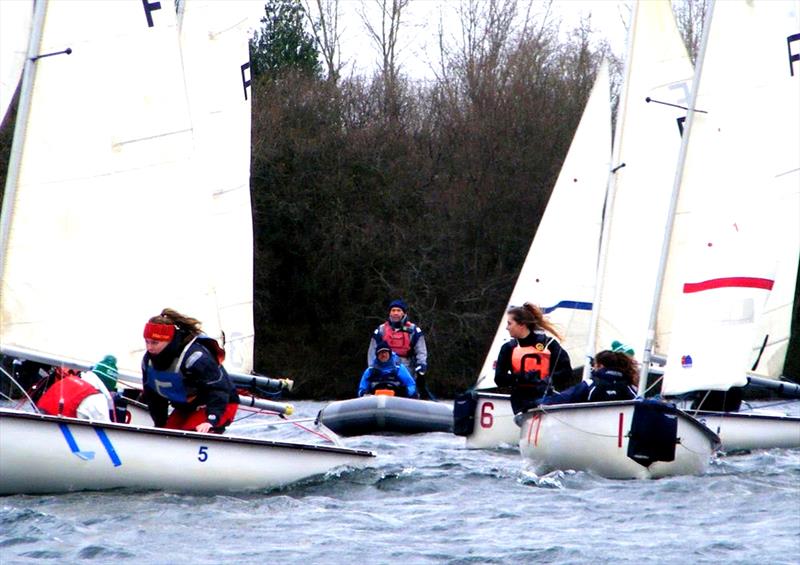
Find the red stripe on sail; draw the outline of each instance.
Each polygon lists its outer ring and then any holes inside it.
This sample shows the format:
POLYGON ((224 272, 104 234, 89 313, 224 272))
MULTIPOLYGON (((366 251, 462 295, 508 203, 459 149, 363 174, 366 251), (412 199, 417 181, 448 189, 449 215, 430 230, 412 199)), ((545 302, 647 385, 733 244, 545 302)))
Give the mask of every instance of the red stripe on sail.
POLYGON ((683 289, 683 293, 691 293, 720 288, 732 287, 755 288, 767 290, 771 290, 774 284, 774 280, 754 277, 725 277, 694 283, 685 283, 683 289))

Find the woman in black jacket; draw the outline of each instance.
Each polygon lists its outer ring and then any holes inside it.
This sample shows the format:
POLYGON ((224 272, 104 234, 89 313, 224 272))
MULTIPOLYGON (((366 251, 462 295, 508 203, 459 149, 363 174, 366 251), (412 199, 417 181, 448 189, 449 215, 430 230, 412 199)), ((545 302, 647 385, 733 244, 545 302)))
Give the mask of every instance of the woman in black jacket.
POLYGON ((507 313, 507 329, 513 339, 503 344, 498 356, 495 372, 495 383, 500 387, 510 387, 512 411, 518 413, 536 406, 551 387, 562 388, 568 383, 572 375, 571 363, 568 354, 560 345, 561 336, 551 322, 546 318, 539 307, 526 302, 522 307, 510 307, 507 313))
POLYGON ((557 404, 589 402, 598 402, 620 400, 630 400, 636 398, 639 374, 638 365, 632 356, 620 351, 603 350, 595 356, 589 382, 584 381, 560 393, 549 396, 543 400, 542 404, 552 405, 557 404))
POLYGON ((146 352, 142 361, 144 400, 157 427, 203 432, 220 433, 233 421, 238 407, 239 399, 236 389, 222 364, 225 353, 216 340, 202 333, 200 321, 167 308, 160 315, 150 318, 144 329, 146 352), (167 416, 170 403, 173 407, 172 413, 167 416))

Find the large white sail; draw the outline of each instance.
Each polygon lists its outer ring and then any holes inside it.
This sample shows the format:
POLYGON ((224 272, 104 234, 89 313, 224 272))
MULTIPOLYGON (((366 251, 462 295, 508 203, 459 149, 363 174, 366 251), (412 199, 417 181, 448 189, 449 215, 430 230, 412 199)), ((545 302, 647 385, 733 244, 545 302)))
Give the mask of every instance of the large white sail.
MULTIPOLYGON (((574 366, 582 364, 587 343, 602 217, 602 211, 609 170, 611 151, 611 116, 608 65, 602 63, 582 117, 509 301, 509 305, 520 305, 527 301, 542 307, 564 336, 563 346, 568 352, 574 366)), ((506 328, 506 316, 503 314, 494 339, 479 376, 478 388, 494 387, 494 366, 502 344, 510 338, 506 328)))
POLYGON ((253 3, 245 1, 183 0, 181 23, 181 44, 185 77, 199 168, 203 171, 197 188, 207 191, 213 198, 213 214, 210 228, 214 237, 215 286, 219 325, 224 333, 227 369, 248 374, 253 369, 253 252, 252 219, 249 185, 251 97, 248 43, 248 22, 252 19, 253 3))
POLYGON ((758 356, 754 341, 760 347, 767 332, 772 345, 761 363, 782 367, 781 343, 785 354, 800 246, 800 21, 800 1, 778 1, 729 0, 715 3, 698 80, 695 108, 704 112, 692 116, 666 272, 663 294, 679 296, 673 325, 663 324, 663 306, 659 311, 656 347, 670 347, 662 391, 668 395, 700 389, 727 390, 730 386, 746 384, 746 374, 758 356))
POLYGON ((643 351, 648 328, 652 301, 655 292, 660 250, 663 241, 675 169, 681 142, 681 121, 687 113, 680 106, 687 106, 693 69, 675 23, 669 0, 649 0, 636 3, 628 43, 628 57, 617 123, 613 164, 617 170, 610 184, 605 236, 598 271, 598 298, 595 302, 596 333, 593 345, 596 350, 608 349, 614 339, 632 346, 638 355, 643 351))
POLYGON ((28 45, 28 41, 31 31, 31 25, 33 9, 33 0, 0 1, 0 124, 2 124, 15 91, 19 82, 28 45))
POLYGON ((760 13, 768 9, 764 4, 770 4, 768 13, 778 20, 773 24, 787 34, 782 40, 775 39, 779 32, 773 31, 770 39, 771 57, 779 61, 778 41, 785 44, 784 73, 780 80, 780 86, 772 91, 776 105, 767 110, 774 128, 767 130, 769 143, 758 148, 770 158, 771 194, 777 204, 770 207, 772 216, 768 226, 777 230, 769 247, 778 253, 774 288, 769 295, 752 344, 752 360, 757 358, 766 337, 766 346, 754 371, 774 378, 783 374, 790 336, 792 311, 797 298, 796 282, 800 258, 800 1, 789 0, 779 3, 761 2, 758 7, 760 13))
POLYGON ((168 306, 204 321, 210 335, 218 335, 210 270, 217 267, 208 239, 211 198, 199 188, 194 172, 192 130, 182 71, 175 12, 171 4, 135 0, 95 1, 47 2, 40 45, 36 51, 41 55, 72 48, 72 53, 41 58, 31 65, 35 72, 27 122, 17 125, 14 144, 20 162, 17 174, 10 173, 5 196, 0 328, 2 351, 91 365, 107 353, 116 355, 122 373, 138 373, 143 349, 142 328, 146 319, 168 306))

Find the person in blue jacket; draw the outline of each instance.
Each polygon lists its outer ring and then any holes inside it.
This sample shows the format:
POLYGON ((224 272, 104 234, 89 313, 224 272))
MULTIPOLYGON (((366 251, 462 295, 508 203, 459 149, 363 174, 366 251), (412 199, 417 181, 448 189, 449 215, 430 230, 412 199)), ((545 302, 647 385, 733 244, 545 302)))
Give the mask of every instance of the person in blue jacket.
POLYGON ((376 356, 371 364, 362 375, 358 391, 358 397, 373 393, 378 389, 389 389, 394 391, 396 395, 412 398, 417 397, 417 389, 414 379, 387 343, 379 340, 376 345, 376 356))
POLYGON ((630 400, 636 398, 638 381, 638 364, 630 355, 621 350, 605 350, 598 353, 594 359, 590 382, 583 381, 576 385, 561 392, 545 397, 540 404, 549 405, 571 403, 611 401, 616 400, 630 400))

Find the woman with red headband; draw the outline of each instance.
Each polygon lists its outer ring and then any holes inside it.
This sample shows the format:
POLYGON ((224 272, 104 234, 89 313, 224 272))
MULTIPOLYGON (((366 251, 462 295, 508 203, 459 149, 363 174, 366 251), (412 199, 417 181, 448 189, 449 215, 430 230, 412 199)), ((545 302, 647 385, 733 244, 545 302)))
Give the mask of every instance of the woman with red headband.
POLYGON ((156 426, 161 427, 207 433, 221 433, 234 419, 240 398, 222 363, 225 353, 216 340, 202 333, 200 321, 167 308, 159 315, 151 318, 145 326, 143 334, 147 351, 143 358, 142 367, 145 401, 156 426), (172 413, 167 416, 170 403, 173 407, 172 413))

